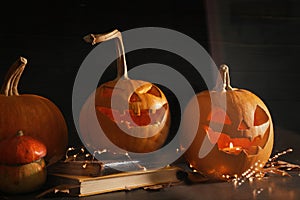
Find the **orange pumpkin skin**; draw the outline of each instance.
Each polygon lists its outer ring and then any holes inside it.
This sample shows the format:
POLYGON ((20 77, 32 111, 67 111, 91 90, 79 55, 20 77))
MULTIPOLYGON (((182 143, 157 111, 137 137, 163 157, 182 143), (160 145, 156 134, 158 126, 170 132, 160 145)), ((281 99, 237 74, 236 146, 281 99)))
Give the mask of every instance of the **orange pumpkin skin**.
POLYGON ((160 148, 165 142, 168 135, 170 124, 170 115, 169 106, 166 98, 162 91, 155 85, 145 81, 129 79, 127 75, 127 69, 122 39, 121 34, 117 29, 107 34, 91 35, 85 37, 86 41, 93 44, 116 38, 117 42, 118 57, 117 68, 118 73, 116 79, 105 83, 101 85, 95 91, 87 100, 83 106, 80 113, 79 126, 83 141, 86 145, 95 150, 104 149, 108 148, 110 150, 116 146, 123 150, 138 153, 152 152, 160 148), (90 118, 96 110, 97 122, 90 118), (99 124, 105 134, 99 133, 99 124), (110 141, 114 146, 108 144, 110 141))
POLYGON ((1 179, 0 184, 0 190, 5 193, 9 193, 14 194, 31 192, 36 190, 40 188, 46 181, 47 173, 44 158, 47 153, 47 150, 45 145, 39 141, 29 136, 25 136, 22 131, 18 131, 17 135, 4 140, 0 142, 0 175, 1 179))
MULTIPOLYGON (((190 111, 184 113, 184 131, 189 134, 189 130, 190 123, 198 123, 198 128, 196 136, 191 145, 185 153, 185 157, 192 167, 210 178, 223 179, 225 175, 233 176, 240 175, 258 162, 258 167, 262 167, 268 160, 272 152, 274 137, 273 125, 270 113, 262 100, 253 93, 242 89, 232 88, 221 91, 204 91, 196 95, 191 101, 185 110, 190 111), (191 110, 196 101, 200 109, 199 122, 194 122, 191 110), (199 153, 205 139, 212 145, 212 149, 204 156, 199 153), (228 153, 223 149, 228 149, 230 143, 242 150, 237 153, 228 153), (221 101, 226 97, 226 109, 221 101), (220 132, 213 127, 220 127, 220 124, 222 128, 220 132)), ((185 139, 193 139, 187 134, 185 139)))
POLYGON ((46 145, 48 152, 47 156, 45 158, 46 161, 54 162, 62 158, 65 154, 68 142, 68 132, 65 120, 59 108, 52 102, 46 98, 37 95, 29 94, 23 94, 19 95, 18 92, 13 90, 13 86, 17 87, 18 79, 16 83, 10 83, 10 79, 13 79, 16 73, 20 76, 27 62, 25 58, 21 58, 13 64, 8 73, 0 95, 0 108, 1 112, 0 123, 0 141, 13 136, 19 130, 24 130, 28 136, 29 135, 41 141, 46 145), (6 91, 9 90, 13 91, 6 91))
POLYGON ((95 105, 90 105, 88 99, 81 112, 80 119, 81 130, 85 135, 85 142, 88 144, 96 144, 103 148, 109 147, 105 143, 101 135, 96 133, 91 129, 87 130, 86 127, 92 127, 89 123, 88 117, 90 113, 96 110, 97 119, 105 135, 113 144, 126 151, 141 153, 151 152, 160 148, 165 142, 167 138, 170 125, 170 113, 167 100, 162 91, 156 86, 148 82, 128 79, 130 80, 118 80, 119 82, 116 89, 115 87, 116 81, 111 81, 100 86, 95 93, 95 105), (116 108, 112 109, 111 104, 112 98, 115 98, 118 103, 116 108), (140 85, 131 95, 130 93, 134 84, 140 85), (115 88, 114 97, 112 92, 115 88))
POLYGON ((60 159, 65 153, 67 146, 67 128, 64 119, 62 115, 58 109, 52 102, 45 98, 35 95, 30 95, 8 96, 0 95, 0 105, 1 115, 6 117, 0 117, 0 140, 8 138, 15 134, 20 128, 33 137, 38 139, 46 145, 48 150, 48 154, 45 159, 49 160, 52 158, 60 159))

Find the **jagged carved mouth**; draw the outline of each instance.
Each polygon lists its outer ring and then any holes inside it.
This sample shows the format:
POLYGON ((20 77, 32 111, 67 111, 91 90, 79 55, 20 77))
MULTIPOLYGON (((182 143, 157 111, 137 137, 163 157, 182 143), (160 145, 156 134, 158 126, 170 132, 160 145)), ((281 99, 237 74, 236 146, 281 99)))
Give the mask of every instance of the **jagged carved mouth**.
POLYGON ((217 145, 218 149, 228 154, 238 155, 243 152, 247 154, 248 155, 255 155, 259 153, 264 147, 268 140, 270 130, 269 123, 267 123, 266 125, 265 123, 263 130, 260 134, 256 134, 256 136, 251 138, 249 137, 231 137, 227 134, 214 131, 213 129, 207 126, 205 128, 208 137, 211 143, 217 145))
POLYGON ((96 105, 96 110, 98 111, 109 118, 109 119, 115 123, 120 124, 124 124, 129 128, 145 126, 153 125, 158 127, 163 121, 165 117, 167 109, 167 103, 160 108, 158 109, 142 109, 137 113, 133 111, 135 110, 125 110, 121 112, 118 110, 105 107, 97 106, 96 105))

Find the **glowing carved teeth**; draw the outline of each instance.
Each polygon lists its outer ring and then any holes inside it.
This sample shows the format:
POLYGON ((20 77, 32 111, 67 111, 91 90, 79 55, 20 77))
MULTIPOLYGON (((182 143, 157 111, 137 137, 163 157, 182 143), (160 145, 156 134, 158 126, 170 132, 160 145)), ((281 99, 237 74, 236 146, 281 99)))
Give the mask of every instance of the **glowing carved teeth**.
POLYGON ((142 109, 142 106, 137 103, 133 103, 135 104, 130 104, 129 109, 130 110, 125 110, 119 111, 115 109, 106 108, 98 106, 96 106, 96 110, 101 113, 108 117, 108 118, 116 123, 121 123, 119 124, 123 127, 127 127, 131 128, 142 127, 150 125, 152 125, 158 128, 160 127, 162 123, 164 123, 166 107, 164 106, 159 108, 153 107, 149 109, 142 109))
MULTIPOLYGON (((133 126, 130 121, 122 120, 121 119, 120 124, 127 127, 128 128, 137 128, 141 126, 135 125, 137 126, 133 126)), ((152 124, 150 125, 158 127, 162 124, 161 123, 160 121, 157 121, 152 124)))
POLYGON ((155 114, 156 113, 156 109, 154 108, 150 109, 149 110, 149 111, 151 114, 155 114))
MULTIPOLYGON (((238 138, 247 139, 251 142, 255 142, 258 138, 261 139, 263 138, 265 133, 266 133, 270 123, 268 122, 266 122, 266 123, 259 126, 252 127, 252 129, 243 131, 240 131, 240 134, 235 134, 234 137, 233 136, 233 135, 229 133, 225 134, 228 135, 230 138, 238 138)), ((206 132, 212 143, 216 143, 216 137, 217 137, 222 133, 214 130, 222 130, 222 128, 218 127, 218 124, 209 124, 211 125, 206 127, 206 132)))
POLYGON ((141 115, 141 110, 139 105, 138 105, 136 110, 135 113, 138 117, 139 116, 141 115))
POLYGON ((140 116, 141 114, 141 109, 139 104, 137 103, 132 105, 133 107, 133 111, 135 115, 140 116))
POLYGON ((235 137, 231 138, 228 134, 222 133, 215 131, 210 127, 207 126, 205 129, 209 140, 212 144, 216 144, 218 146, 219 150, 222 150, 228 148, 228 143, 232 143, 242 148, 242 152, 248 155, 254 155, 259 153, 262 149, 262 148, 265 144, 266 143, 265 138, 268 137, 268 132, 267 130, 269 123, 267 123, 260 126, 255 127, 257 133, 255 137, 235 137), (263 132, 257 132, 259 131, 265 131, 263 132))
MULTIPOLYGON (((135 128, 136 129, 141 128, 141 129, 144 127, 140 126, 133 126, 130 122, 122 120, 120 121, 122 126, 125 126, 129 129, 135 128)), ((151 126, 160 127, 161 123, 162 122, 156 122, 153 124, 149 126, 151 126)))
POLYGON ((122 117, 126 116, 126 111, 124 110, 120 112, 123 112, 121 113, 120 113, 120 117, 122 117))
POLYGON ((160 126, 161 122, 157 121, 154 123, 154 126, 158 126, 156 127, 160 126))

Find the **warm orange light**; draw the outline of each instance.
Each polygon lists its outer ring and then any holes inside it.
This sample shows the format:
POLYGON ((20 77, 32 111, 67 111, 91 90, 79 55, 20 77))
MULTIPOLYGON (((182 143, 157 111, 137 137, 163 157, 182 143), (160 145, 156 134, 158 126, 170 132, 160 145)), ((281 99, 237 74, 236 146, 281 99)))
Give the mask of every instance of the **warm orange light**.
POLYGON ((222 149, 221 150, 229 154, 231 154, 238 155, 242 150, 242 148, 240 147, 235 147, 232 142, 229 142, 229 147, 226 147, 222 149))

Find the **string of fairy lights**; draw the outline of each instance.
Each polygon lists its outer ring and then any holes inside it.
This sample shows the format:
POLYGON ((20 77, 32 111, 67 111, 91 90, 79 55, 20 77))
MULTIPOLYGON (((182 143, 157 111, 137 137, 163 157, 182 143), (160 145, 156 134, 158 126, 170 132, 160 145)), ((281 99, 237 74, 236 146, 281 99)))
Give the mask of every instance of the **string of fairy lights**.
MULTIPOLYGON (((111 155, 115 155, 122 156, 122 160, 125 161, 133 161, 133 160, 129 154, 128 152, 122 152, 116 153, 118 152, 113 152, 107 149, 95 150, 92 154, 87 151, 84 147, 77 147, 79 148, 73 147, 69 147, 66 151, 65 155, 64 162, 70 162, 78 160, 87 162, 82 163, 82 168, 85 169, 89 163, 92 163, 93 161, 98 162, 97 158, 96 160, 97 155, 101 155, 106 153, 110 153, 111 155)), ((147 170, 147 168, 139 163, 135 162, 131 162, 131 164, 133 164, 139 169, 141 169, 145 171, 147 170)))
POLYGON ((241 185, 247 181, 252 182, 253 182, 254 178, 259 180, 263 178, 268 174, 276 174, 282 176, 290 176, 290 174, 286 171, 290 171, 294 169, 300 170, 300 166, 299 165, 291 164, 287 162, 283 161, 279 161, 278 158, 284 155, 293 151, 294 150, 290 148, 286 150, 285 150, 274 155, 273 157, 269 158, 268 162, 266 163, 261 162, 260 160, 255 163, 255 164, 248 169, 239 177, 236 176, 232 177, 227 175, 223 175, 223 178, 226 178, 234 183, 235 188, 242 186, 241 185))
MULTIPOLYGON (((240 186, 247 181, 251 182, 255 179, 261 179, 267 176, 266 175, 271 173, 283 176, 289 176, 288 170, 289 171, 296 169, 300 170, 300 166, 283 161, 278 160, 278 158, 289 153, 293 152, 292 148, 277 153, 272 157, 270 157, 267 163, 265 163, 259 160, 252 166, 248 169, 240 176, 234 175, 234 176, 222 174, 222 178, 226 180, 234 183, 235 187, 239 187, 240 186)), ((100 155, 107 153, 109 153, 113 155, 117 155, 122 156, 124 160, 133 161, 128 152, 119 152, 121 153, 112 152, 108 149, 96 150, 91 154, 83 147, 71 147, 67 149, 65 155, 64 162, 70 162, 78 160, 87 161, 81 165, 84 170, 89 163, 90 162, 97 161, 96 156, 97 154, 100 155)), ((148 169, 146 167, 138 163, 135 164, 141 169, 146 170, 148 169)), ((190 167, 194 173, 198 171, 196 170, 190 167)))

